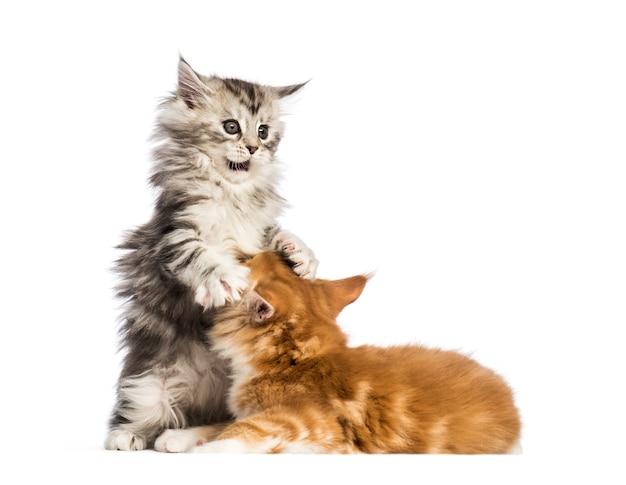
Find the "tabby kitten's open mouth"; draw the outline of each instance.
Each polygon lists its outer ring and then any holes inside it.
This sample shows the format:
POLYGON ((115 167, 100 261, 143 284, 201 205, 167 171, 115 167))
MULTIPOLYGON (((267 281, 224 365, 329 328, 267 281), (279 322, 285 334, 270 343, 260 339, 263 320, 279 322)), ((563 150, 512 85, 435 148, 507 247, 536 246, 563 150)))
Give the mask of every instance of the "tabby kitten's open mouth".
POLYGON ((234 171, 248 171, 249 169, 250 162, 249 160, 242 162, 235 162, 228 160, 227 161, 229 169, 233 170, 234 171))

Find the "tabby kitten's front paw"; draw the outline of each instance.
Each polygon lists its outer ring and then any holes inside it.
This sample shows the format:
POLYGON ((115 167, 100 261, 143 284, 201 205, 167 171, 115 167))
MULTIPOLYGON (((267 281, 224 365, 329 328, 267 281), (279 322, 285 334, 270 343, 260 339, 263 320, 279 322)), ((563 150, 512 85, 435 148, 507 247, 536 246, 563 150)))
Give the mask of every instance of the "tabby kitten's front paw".
POLYGON ((136 435, 130 431, 118 428, 111 430, 106 439, 105 444, 105 448, 108 450, 112 450, 131 451, 142 450, 146 448, 146 440, 144 437, 136 435))
POLYGON ((248 281, 249 271, 247 267, 237 264, 231 265, 221 265, 214 268, 207 279, 196 289, 195 296, 195 301, 205 308, 216 307, 222 306, 228 302, 237 301, 241 298, 241 294, 248 286, 248 281))
POLYGON ((191 429, 170 429, 166 430, 156 439, 154 447, 156 451, 170 453, 184 453, 197 446, 201 446, 205 441, 200 435, 199 437, 192 427, 191 429))
POLYGON ((281 230, 273 238, 270 245, 270 249, 281 252, 291 261, 294 263, 293 270, 298 276, 308 279, 314 279, 316 274, 319 263, 312 250, 305 245, 304 242, 288 231, 281 230))

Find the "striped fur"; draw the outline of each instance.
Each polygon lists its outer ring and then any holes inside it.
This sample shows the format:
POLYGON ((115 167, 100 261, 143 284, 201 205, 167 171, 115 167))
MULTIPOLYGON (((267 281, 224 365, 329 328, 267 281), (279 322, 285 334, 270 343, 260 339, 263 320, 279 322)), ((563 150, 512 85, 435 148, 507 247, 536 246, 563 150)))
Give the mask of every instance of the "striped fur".
POLYGON ((275 153, 282 134, 281 103, 303 85, 275 88, 237 80, 203 76, 195 73, 182 58, 179 63, 178 90, 161 104, 154 135, 154 166, 149 180, 156 191, 155 207, 151 220, 127 234, 120 247, 124 253, 115 264, 120 280, 118 294, 124 301, 121 334, 124 362, 117 389, 117 399, 105 445, 107 449, 135 450, 149 447, 164 429, 219 422, 231 418, 224 399, 228 381, 227 368, 222 358, 212 351, 205 332, 212 327, 215 309, 238 298, 248 284, 248 269, 238 262, 267 248, 282 250, 292 258, 295 273, 313 278, 317 264, 314 255, 299 239, 278 227, 276 222, 286 203, 275 190, 282 173, 275 153))
POLYGON ((157 439, 156 448, 162 451, 296 453, 505 453, 515 449, 519 437, 520 421, 510 388, 497 374, 459 353, 410 345, 385 348, 372 346, 348 347, 346 338, 336 323, 338 312, 359 297, 368 278, 359 276, 336 281, 298 279, 276 253, 263 252, 246 263, 251 271, 251 288, 242 301, 221 310, 211 331, 216 349, 231 362, 233 380, 227 403, 237 421, 223 428, 205 427, 168 431, 157 439))

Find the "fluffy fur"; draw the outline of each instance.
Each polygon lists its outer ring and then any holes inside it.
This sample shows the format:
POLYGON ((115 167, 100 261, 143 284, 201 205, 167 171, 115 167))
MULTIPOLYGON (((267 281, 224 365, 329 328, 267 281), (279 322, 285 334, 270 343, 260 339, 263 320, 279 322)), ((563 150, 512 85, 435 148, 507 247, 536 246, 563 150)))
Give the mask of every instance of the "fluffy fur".
POLYGON ((286 204, 275 190, 282 172, 275 154, 284 129, 280 117, 282 103, 303 86, 269 87, 234 79, 203 76, 195 73, 182 58, 179 63, 177 90, 161 104, 155 130, 154 166, 150 179, 157 193, 155 208, 150 221, 129 233, 120 248, 125 252, 116 265, 121 281, 117 293, 125 301, 121 335, 125 356, 117 390, 117 399, 105 445, 107 449, 137 450, 152 446, 155 437, 165 429, 218 422, 232 418, 225 404, 225 391, 228 385, 227 367, 223 359, 211 350, 207 332, 212 327, 215 308, 240 299, 240 294, 248 285, 248 269, 239 264, 240 260, 268 248, 284 251, 294 264, 294 271, 301 276, 313 277, 318 264, 313 254, 297 237, 277 227, 277 219, 286 204))
POLYGON ((361 275, 337 281, 316 280, 310 281, 297 278, 277 253, 266 252, 255 256, 247 265, 251 271, 251 289, 242 301, 221 311, 210 333, 220 354, 231 362, 234 377, 227 404, 238 420, 225 427, 201 427, 184 430, 168 430, 156 440, 156 449, 165 451, 285 453, 290 452, 353 453, 502 453, 511 451, 519 438, 520 422, 511 391, 501 377, 460 353, 415 346, 382 347, 369 346, 351 348, 336 322, 338 313, 361 294, 367 279, 361 275))

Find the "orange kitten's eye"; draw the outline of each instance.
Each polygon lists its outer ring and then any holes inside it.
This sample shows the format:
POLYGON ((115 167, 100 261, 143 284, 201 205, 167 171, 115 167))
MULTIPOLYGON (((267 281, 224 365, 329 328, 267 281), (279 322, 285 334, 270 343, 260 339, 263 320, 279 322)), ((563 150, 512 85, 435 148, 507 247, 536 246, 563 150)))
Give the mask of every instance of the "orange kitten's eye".
POLYGON ((241 131, 240 128, 239 123, 235 120, 228 120, 223 123, 223 127, 226 132, 227 133, 233 135, 238 133, 241 131))
POLYGON ((269 133, 269 127, 266 125, 260 125, 258 129, 258 135, 260 139, 264 140, 268 137, 269 133))

